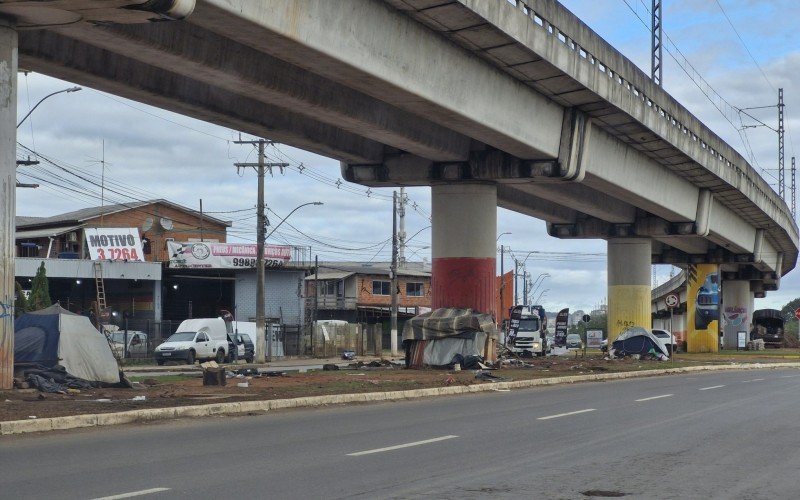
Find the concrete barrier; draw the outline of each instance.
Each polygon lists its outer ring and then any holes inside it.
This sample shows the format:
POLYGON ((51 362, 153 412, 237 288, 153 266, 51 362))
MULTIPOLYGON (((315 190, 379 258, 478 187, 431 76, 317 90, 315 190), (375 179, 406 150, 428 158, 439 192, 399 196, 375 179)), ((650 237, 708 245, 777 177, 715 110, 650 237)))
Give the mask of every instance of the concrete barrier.
POLYGON ((789 368, 800 368, 800 362, 760 363, 701 366, 640 371, 579 375, 515 381, 505 381, 465 386, 439 387, 399 391, 313 396, 285 399, 220 403, 164 408, 143 409, 112 413, 91 414, 0 422, 0 435, 8 435, 99 426, 116 425, 174 419, 226 415, 239 415, 248 413, 291 408, 323 406, 337 404, 389 401, 474 393, 498 390, 527 388, 550 385, 649 377, 662 375, 697 372, 789 368))

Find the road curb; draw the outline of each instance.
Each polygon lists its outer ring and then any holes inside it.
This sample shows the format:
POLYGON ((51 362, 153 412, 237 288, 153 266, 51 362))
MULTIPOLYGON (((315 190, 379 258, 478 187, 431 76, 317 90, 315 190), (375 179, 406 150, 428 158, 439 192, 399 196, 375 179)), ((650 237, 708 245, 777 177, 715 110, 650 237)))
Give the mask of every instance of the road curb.
POLYGON ((218 403, 188 406, 134 410, 112 413, 91 414, 0 422, 0 435, 10 435, 58 430, 149 422, 179 418, 242 414, 290 408, 313 407, 340 404, 403 400, 439 396, 445 396, 501 390, 586 382, 648 377, 672 374, 697 372, 789 368, 800 368, 800 362, 713 365, 640 371, 579 375, 515 381, 509 381, 467 386, 456 386, 416 389, 400 391, 312 396, 288 399, 218 403))

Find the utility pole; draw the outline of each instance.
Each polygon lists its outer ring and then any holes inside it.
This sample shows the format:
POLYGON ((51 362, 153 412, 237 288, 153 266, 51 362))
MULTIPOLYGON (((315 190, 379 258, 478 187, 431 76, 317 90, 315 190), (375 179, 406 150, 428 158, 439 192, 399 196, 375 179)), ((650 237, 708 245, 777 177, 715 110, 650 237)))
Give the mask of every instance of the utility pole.
POLYGON ((272 342, 267 342, 265 328, 265 269, 264 256, 266 219, 265 215, 264 192, 264 184, 265 168, 279 167, 281 169, 289 165, 285 163, 265 163, 265 145, 273 142, 262 139, 255 141, 234 141, 235 144, 249 144, 258 146, 258 163, 235 163, 236 168, 251 167, 256 169, 258 177, 257 222, 257 244, 256 269, 257 273, 256 294, 256 362, 261 363, 271 361, 272 351, 272 342))
POLYGON ((660 87, 662 86, 662 78, 663 74, 662 67, 662 31, 662 0, 652 0, 651 17, 651 77, 654 83, 660 87))
POLYGON ((400 187, 399 204, 397 208, 399 221, 399 227, 397 236, 399 245, 398 252, 399 266, 401 269, 405 268, 406 262, 405 252, 406 242, 405 219, 405 202, 406 204, 405 187, 400 187))
POLYGON ((778 180, 779 184, 779 196, 785 201, 785 186, 784 163, 784 109, 783 88, 778 88, 778 138, 779 142, 778 147, 778 172, 779 176, 778 180))
POLYGON ((397 275, 398 245, 397 222, 397 192, 393 192, 393 223, 392 246, 392 259, 390 272, 391 276, 391 356, 398 356, 397 345, 397 321, 398 305, 397 288, 398 284, 397 275))
POLYGON ((502 330, 504 319, 504 290, 505 286, 504 273, 504 245, 501 245, 501 281, 499 293, 500 297, 500 319, 499 323, 502 330))
POLYGON ((518 297, 518 281, 519 261, 515 258, 514 257, 514 262, 515 266, 514 271, 514 305, 515 305, 519 304, 518 297))
POLYGON ((523 305, 528 305, 528 286, 527 271, 523 264, 523 305))
POLYGON ((200 241, 202 242, 204 241, 203 230, 204 223, 203 214, 203 204, 202 197, 199 201, 200 209, 200 241))

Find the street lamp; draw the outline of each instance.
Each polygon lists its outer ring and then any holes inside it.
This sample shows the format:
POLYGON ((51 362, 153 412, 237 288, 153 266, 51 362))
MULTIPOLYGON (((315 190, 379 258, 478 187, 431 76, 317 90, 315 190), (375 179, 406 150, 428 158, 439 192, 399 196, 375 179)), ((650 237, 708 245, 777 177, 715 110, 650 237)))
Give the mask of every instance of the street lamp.
POLYGON ((302 204, 293 209, 287 216, 283 217, 274 229, 265 237, 261 238, 260 235, 263 234, 263 230, 259 228, 259 235, 258 248, 256 260, 257 278, 256 315, 256 328, 257 346, 256 351, 257 361, 261 363, 272 360, 272 337, 267 343, 267 337, 265 329, 265 294, 264 243, 294 212, 303 207, 309 205, 323 205, 323 203, 317 201, 302 204))
POLYGON ((538 289, 543 283, 546 278, 552 276, 548 273, 541 273, 536 279, 533 284, 535 287, 531 293, 531 295, 534 295, 538 289), (540 279, 541 277, 541 281, 539 281, 540 279))
POLYGON ((81 91, 83 87, 75 86, 69 88, 54 92, 46 96, 39 100, 36 105, 34 105, 31 109, 18 123, 16 128, 19 128, 20 126, 33 112, 42 102, 50 97, 60 93, 68 92, 66 93, 81 91))
POLYGON ((509 235, 513 233, 509 232, 503 232, 497 236, 496 242, 499 241, 500 237, 502 237, 504 235, 509 235))
POLYGON ((323 205, 323 202, 316 201, 314 202, 310 202, 302 204, 293 209, 288 215, 281 219, 277 226, 265 237, 265 240, 269 238, 294 212, 301 208, 305 206, 312 205, 323 205))
POLYGON ((537 303, 539 303, 541 299, 549 290, 550 289, 544 289, 539 295, 534 302, 537 303))

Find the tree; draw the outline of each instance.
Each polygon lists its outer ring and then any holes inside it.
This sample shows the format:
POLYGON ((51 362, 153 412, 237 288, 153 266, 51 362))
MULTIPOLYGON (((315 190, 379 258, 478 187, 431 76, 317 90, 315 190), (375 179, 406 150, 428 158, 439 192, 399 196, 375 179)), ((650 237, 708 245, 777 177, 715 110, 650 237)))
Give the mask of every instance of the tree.
POLYGON ((783 316, 787 321, 793 319, 795 319, 794 315, 794 311, 800 306, 800 298, 796 298, 785 305, 781 308, 781 312, 783 316))
POLYGON ((48 281, 44 262, 42 262, 37 271, 32 283, 31 293, 29 301, 29 310, 35 311, 43 309, 53 304, 50 297, 48 281))
POLYGON ((21 285, 15 281, 15 294, 16 294, 14 306, 14 310, 15 318, 20 316, 29 310, 28 307, 28 301, 25 295, 21 285))

